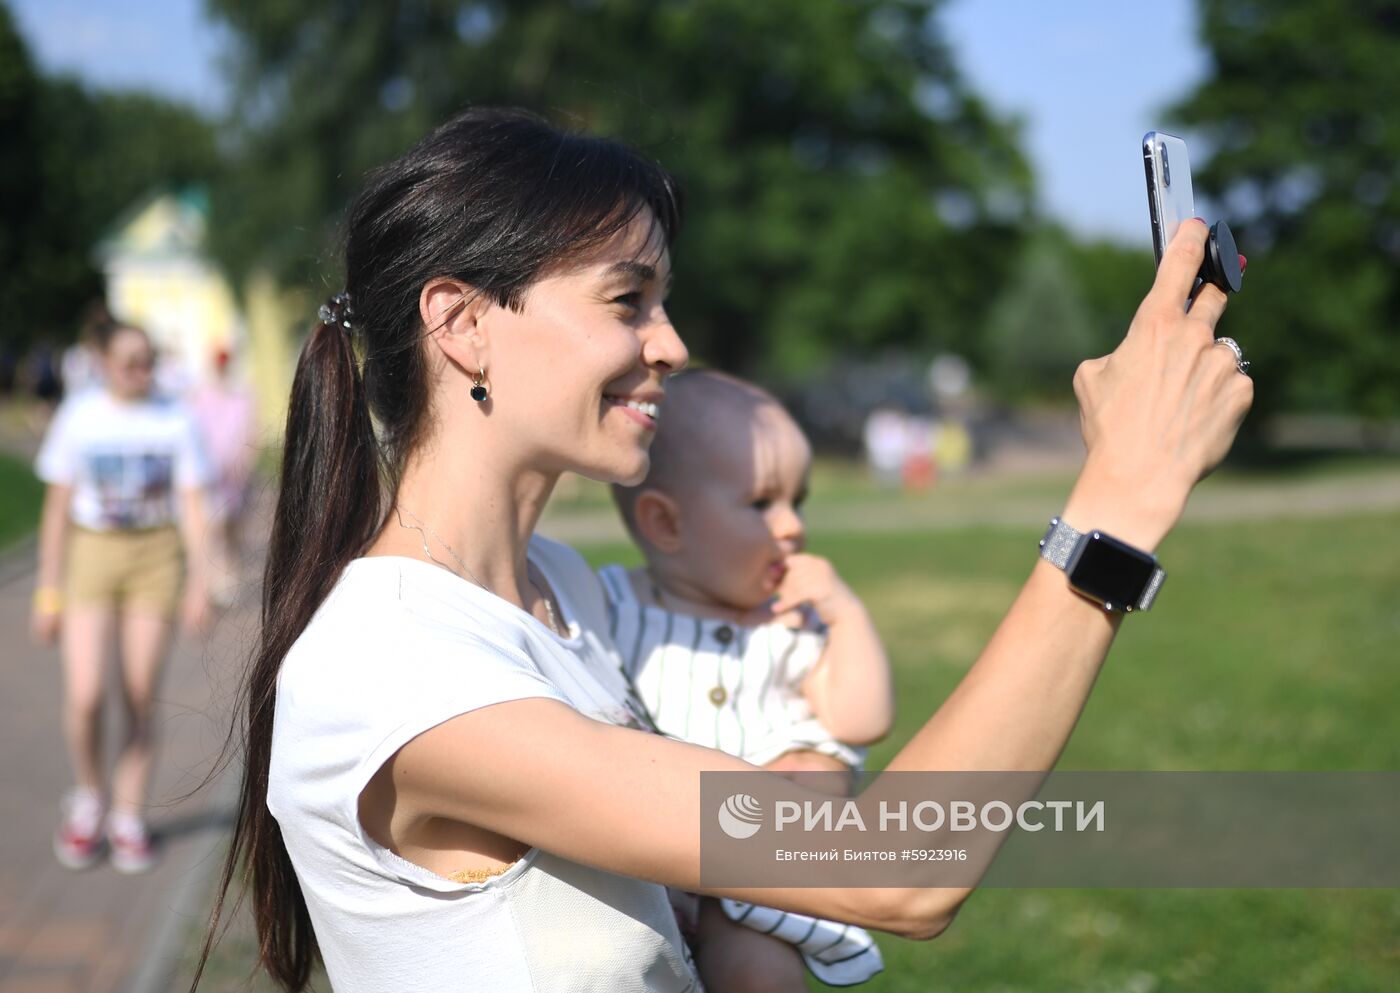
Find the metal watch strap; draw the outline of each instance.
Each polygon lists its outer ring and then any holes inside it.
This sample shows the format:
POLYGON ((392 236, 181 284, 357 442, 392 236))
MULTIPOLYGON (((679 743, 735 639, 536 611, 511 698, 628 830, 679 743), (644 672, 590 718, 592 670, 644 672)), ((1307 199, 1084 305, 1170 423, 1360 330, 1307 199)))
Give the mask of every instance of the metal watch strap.
MULTIPOLYGON (((1045 534, 1040 541, 1040 556, 1061 570, 1066 570, 1070 557, 1084 534, 1058 517, 1053 517, 1045 534)), ((1137 610, 1146 610, 1150 608, 1166 577, 1165 571, 1157 566, 1138 601, 1133 608, 1137 610)))
POLYGON ((1066 569, 1071 555, 1083 534, 1079 531, 1057 517, 1052 517, 1048 529, 1040 542, 1041 556, 1062 571, 1066 569))

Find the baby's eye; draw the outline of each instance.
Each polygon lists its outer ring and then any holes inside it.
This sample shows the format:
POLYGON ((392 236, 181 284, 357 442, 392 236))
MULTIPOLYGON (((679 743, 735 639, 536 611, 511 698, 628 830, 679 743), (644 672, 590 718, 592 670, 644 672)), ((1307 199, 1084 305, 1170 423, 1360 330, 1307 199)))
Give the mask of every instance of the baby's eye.
POLYGON ((794 499, 793 504, 794 510, 800 511, 807 499, 808 494, 802 493, 794 499))
POLYGON ((760 511, 766 511, 771 506, 772 502, 770 498, 760 498, 751 502, 751 507, 760 511))

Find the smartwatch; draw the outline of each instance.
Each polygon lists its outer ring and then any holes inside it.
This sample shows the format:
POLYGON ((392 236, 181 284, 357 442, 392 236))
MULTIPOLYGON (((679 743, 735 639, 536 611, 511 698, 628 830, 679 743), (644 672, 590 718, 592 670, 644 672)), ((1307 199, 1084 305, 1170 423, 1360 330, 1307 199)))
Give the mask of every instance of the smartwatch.
POLYGON ((1041 557, 1066 572, 1071 589, 1100 604, 1106 611, 1126 613, 1149 609, 1166 577, 1154 556, 1100 531, 1081 532, 1054 516, 1039 544, 1041 557))

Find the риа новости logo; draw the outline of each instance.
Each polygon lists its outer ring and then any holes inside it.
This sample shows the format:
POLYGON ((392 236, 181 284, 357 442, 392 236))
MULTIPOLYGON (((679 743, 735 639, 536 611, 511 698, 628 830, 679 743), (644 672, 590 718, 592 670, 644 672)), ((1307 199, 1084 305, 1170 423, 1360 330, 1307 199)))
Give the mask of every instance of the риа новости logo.
POLYGON ((736 839, 746 839, 755 834, 761 826, 762 808, 758 800, 748 794, 735 794, 728 797, 719 808, 718 819, 721 829, 730 837, 736 839))

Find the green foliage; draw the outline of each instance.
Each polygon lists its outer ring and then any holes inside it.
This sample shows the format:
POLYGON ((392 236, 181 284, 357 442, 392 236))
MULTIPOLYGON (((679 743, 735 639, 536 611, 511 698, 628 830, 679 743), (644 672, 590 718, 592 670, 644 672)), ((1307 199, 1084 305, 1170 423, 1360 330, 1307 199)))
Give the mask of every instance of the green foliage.
POLYGON ((36 477, 31 465, 8 454, 0 453, 0 551, 7 549, 23 536, 32 532, 37 526, 45 487, 36 477))
POLYGON ((210 179, 219 168, 212 128, 190 108, 142 93, 91 92, 73 80, 42 78, 36 73, 7 9, 0 3, 0 189, 0 310, 5 338, 21 344, 43 337, 72 338, 81 309, 102 292, 102 281, 92 258, 93 248, 120 214, 156 186, 210 179))
POLYGON ((1214 73, 1177 109, 1181 120, 1205 139, 1197 185, 1220 203, 1250 264, 1245 288, 1226 319, 1231 333, 1246 347, 1256 372, 1256 413, 1286 407, 1394 417, 1400 408, 1400 186, 1394 164, 1400 159, 1400 5, 1392 0, 1343 0, 1327 5, 1298 0, 1203 0, 1203 39, 1213 55, 1214 73))
POLYGON ((796 374, 834 355, 893 346, 941 348, 960 340, 1004 280, 1029 208, 1030 176, 1010 129, 966 89, 934 20, 935 0, 862 0, 816 4, 790 0, 593 0, 579 3, 416 0, 393 5, 345 0, 210 0, 234 38, 238 167, 216 195, 218 252, 236 274, 266 264, 288 281, 338 283, 333 247, 337 222, 367 169, 397 154, 428 129, 469 104, 509 103, 535 108, 561 121, 630 140, 681 176, 692 209, 679 249, 673 315, 696 354, 724 365, 796 374))
POLYGON ((33 305, 26 281, 27 272, 26 255, 39 222, 36 202, 33 193, 39 184, 40 170, 36 149, 38 132, 37 105, 40 83, 26 48, 7 7, 0 3, 0 199, 3 221, 0 225, 0 316, 0 334, 10 341, 20 338, 19 326, 33 305))
POLYGON ((1062 245, 1047 233, 1029 241, 1014 281, 993 307, 988 322, 987 338, 992 350, 989 373, 1005 397, 1047 395, 1063 398, 1077 364, 1090 355, 1092 344, 1088 313, 1062 245))
POLYGON ((1075 289, 1087 312, 1088 351, 1083 357, 1103 355, 1113 350, 1122 340, 1143 298, 1150 288, 1156 272, 1152 251, 1125 247, 1120 243, 1109 241, 1077 241, 1065 236, 1061 244, 1069 266, 1075 276, 1075 289))
POLYGON ((1075 369, 1081 360, 1111 352, 1121 341, 1154 274, 1152 254, 1110 242, 1079 242, 1062 228, 1048 224, 1036 228, 1028 238, 1005 290, 992 306, 983 329, 988 360, 984 372, 989 386, 1003 400, 1041 400, 1071 403, 1070 383, 1075 369))

